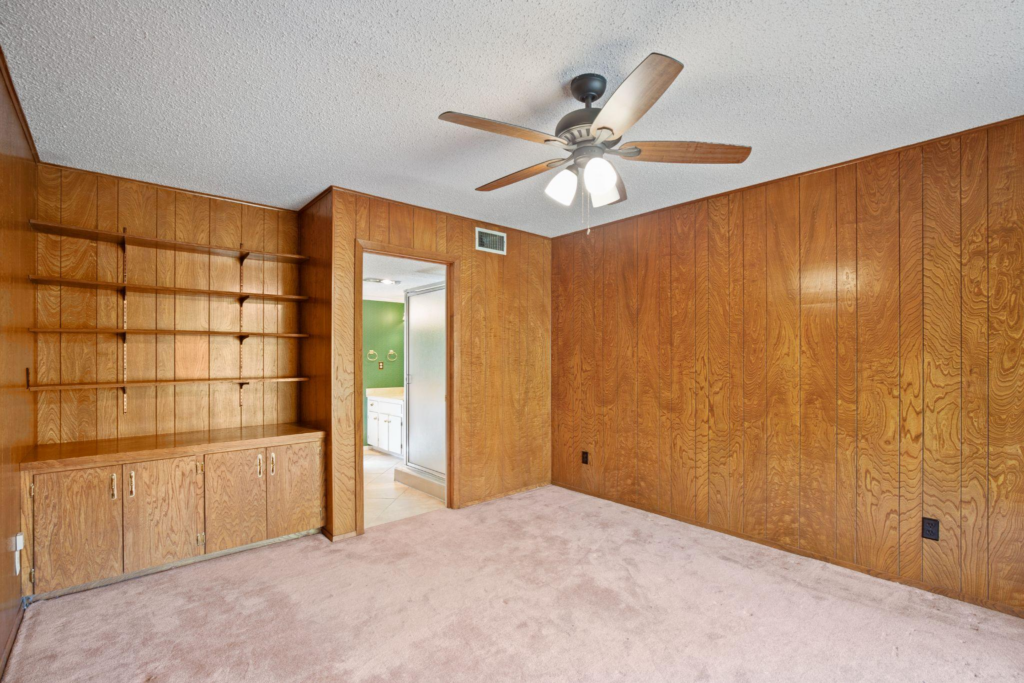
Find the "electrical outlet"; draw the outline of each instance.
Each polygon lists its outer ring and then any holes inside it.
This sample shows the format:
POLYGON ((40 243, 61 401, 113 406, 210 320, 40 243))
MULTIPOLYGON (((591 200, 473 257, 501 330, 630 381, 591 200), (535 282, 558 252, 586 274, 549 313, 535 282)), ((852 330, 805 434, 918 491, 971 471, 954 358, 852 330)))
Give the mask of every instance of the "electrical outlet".
POLYGON ((586 451, 582 451, 582 464, 587 465, 585 464, 589 464, 589 453, 586 451))
POLYGON ((938 519, 928 518, 923 518, 922 529, 922 537, 925 539, 937 541, 939 540, 939 531, 940 527, 938 519))

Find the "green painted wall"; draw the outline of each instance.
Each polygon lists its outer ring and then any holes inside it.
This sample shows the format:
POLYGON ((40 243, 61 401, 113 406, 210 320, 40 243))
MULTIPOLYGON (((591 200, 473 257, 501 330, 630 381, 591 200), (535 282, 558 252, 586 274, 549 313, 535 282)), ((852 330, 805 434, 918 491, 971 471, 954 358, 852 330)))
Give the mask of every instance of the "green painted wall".
POLYGON ((364 446, 365 442, 367 412, 365 388, 404 387, 404 304, 363 300, 363 384, 364 446), (378 361, 370 361, 365 358, 371 349, 377 351, 378 361), (393 362, 387 360, 388 351, 393 349, 399 357, 393 362), (379 369, 378 362, 383 362, 384 370, 379 369))

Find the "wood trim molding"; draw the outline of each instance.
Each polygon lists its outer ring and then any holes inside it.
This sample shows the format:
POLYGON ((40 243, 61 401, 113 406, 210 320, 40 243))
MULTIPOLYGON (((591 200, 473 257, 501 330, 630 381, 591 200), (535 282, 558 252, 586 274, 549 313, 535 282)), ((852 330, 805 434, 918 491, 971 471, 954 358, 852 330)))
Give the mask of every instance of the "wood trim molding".
POLYGON ((11 99, 16 114, 30 148, 33 160, 38 163, 40 160, 36 145, 23 110, 9 71, 7 60, 2 48, 0 46, 0 72, 11 99))
MULTIPOLYGON (((355 385, 361 393, 363 384, 362 371, 362 268, 364 254, 369 253, 406 258, 446 265, 446 305, 448 318, 446 344, 447 368, 446 406, 447 418, 446 451, 446 507, 454 509, 460 507, 457 498, 459 469, 457 436, 459 432, 457 387, 460 370, 455 344, 459 334, 457 310, 460 262, 458 256, 394 246, 357 238, 355 255, 354 300, 354 353, 355 385)), ((361 398, 353 402, 355 407, 356 483, 356 534, 363 534, 365 530, 363 479, 363 405, 361 398)))

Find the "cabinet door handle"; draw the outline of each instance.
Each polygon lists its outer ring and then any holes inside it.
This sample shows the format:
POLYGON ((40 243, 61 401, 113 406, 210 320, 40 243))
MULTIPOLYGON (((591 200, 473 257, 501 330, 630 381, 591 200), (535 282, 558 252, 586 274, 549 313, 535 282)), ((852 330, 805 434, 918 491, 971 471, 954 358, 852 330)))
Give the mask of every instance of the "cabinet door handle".
POLYGON ((110 492, 112 501, 117 499, 117 489, 116 474, 111 474, 111 488, 110 492))
POLYGON ((269 464, 269 472, 270 476, 274 476, 276 469, 276 454, 272 452, 270 455, 269 464))
POLYGON ((258 454, 257 459, 257 474, 258 478, 262 478, 263 474, 263 458, 262 454, 258 454))
POLYGON ((135 497, 135 472, 131 471, 129 475, 129 497, 135 497))

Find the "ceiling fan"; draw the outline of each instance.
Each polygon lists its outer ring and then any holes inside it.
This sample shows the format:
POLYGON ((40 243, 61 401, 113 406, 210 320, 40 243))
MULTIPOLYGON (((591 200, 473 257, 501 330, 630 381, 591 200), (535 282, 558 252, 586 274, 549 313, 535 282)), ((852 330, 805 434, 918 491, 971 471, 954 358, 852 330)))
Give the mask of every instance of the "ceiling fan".
POLYGON ((570 89, 574 98, 584 103, 584 108, 570 112, 559 121, 553 135, 510 124, 455 112, 445 112, 438 117, 442 120, 485 131, 557 147, 571 154, 568 158, 545 161, 515 172, 479 187, 477 191, 492 191, 558 168, 564 169, 547 184, 546 194, 567 207, 574 201, 581 172, 584 186, 595 208, 625 201, 626 191, 621 178, 605 157, 612 156, 635 161, 670 163, 742 163, 750 155, 751 147, 698 142, 662 141, 631 142, 619 147, 622 137, 660 98, 683 69, 681 62, 661 54, 653 52, 627 77, 602 107, 594 107, 593 103, 605 94, 606 78, 597 74, 582 74, 571 81, 570 89))

